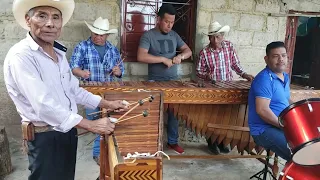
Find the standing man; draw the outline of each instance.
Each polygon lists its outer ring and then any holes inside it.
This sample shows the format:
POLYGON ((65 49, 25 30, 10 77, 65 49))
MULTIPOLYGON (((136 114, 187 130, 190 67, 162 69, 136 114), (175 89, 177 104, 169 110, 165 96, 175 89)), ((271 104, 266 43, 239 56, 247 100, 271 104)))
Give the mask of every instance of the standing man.
MULTIPOLYGON (((211 22, 208 28, 208 35, 210 43, 205 48, 200 51, 199 58, 196 69, 197 76, 201 79, 207 80, 222 81, 233 81, 232 69, 234 71, 243 78, 249 81, 253 80, 254 77, 251 75, 246 73, 241 66, 235 49, 232 43, 229 41, 224 40, 225 33, 229 32, 230 28, 229 26, 223 26, 216 22, 211 22)), ((223 146, 223 142, 218 145, 217 146, 216 142, 211 142, 211 138, 207 139, 209 150, 213 153, 218 155, 221 151, 225 153, 231 152, 229 148, 223 146)))
POLYGON ((13 5, 13 13, 16 20, 24 29, 28 30, 27 37, 16 44, 9 51, 4 62, 4 79, 7 90, 16 107, 16 108, 22 119, 22 123, 28 125, 27 128, 23 128, 24 139, 27 143, 30 174, 28 180, 73 180, 75 171, 77 144, 77 131, 75 127, 82 128, 95 133, 102 134, 109 134, 114 131, 114 126, 108 118, 102 118, 95 121, 90 121, 77 114, 77 103, 93 109, 99 107, 110 109, 121 109, 125 108, 121 101, 107 101, 79 87, 79 82, 71 73, 68 62, 65 55, 67 48, 55 41, 60 35, 62 27, 66 24, 71 17, 75 6, 74 0, 62 0, 58 1, 46 0, 14 0, 13 5))
POLYGON ((249 93, 249 97, 248 101, 249 105, 249 109, 248 122, 251 134, 256 144, 272 151, 284 159, 288 161, 291 159, 291 154, 289 149, 287 146, 287 142, 283 132, 279 126, 278 117, 283 110, 292 102, 290 99, 290 82, 289 75, 285 71, 288 60, 285 44, 282 42, 272 42, 266 46, 266 55, 264 58, 267 65, 255 78, 252 83, 249 93))
MULTIPOLYGON (((137 54, 137 59, 139 62, 148 63, 148 79, 154 81, 163 81, 176 80, 178 79, 177 70, 178 67, 177 64, 180 64, 182 60, 187 59, 193 54, 190 49, 187 45, 176 32, 172 30, 175 20, 176 10, 171 4, 165 4, 160 7, 158 14, 156 27, 144 33, 140 40, 140 43, 137 54), (178 49, 181 53, 177 55, 176 49, 178 49)), ((168 126, 167 130, 168 140, 168 147, 172 149, 177 153, 180 154, 184 153, 184 150, 178 144, 178 121, 172 112, 168 110, 168 126)))
MULTIPOLYGON (((108 82, 112 81, 116 78, 121 78, 124 72, 124 67, 118 49, 110 43, 107 39, 110 34, 118 33, 116 29, 109 29, 109 23, 108 19, 103 19, 100 17, 94 21, 93 26, 85 22, 91 32, 91 36, 86 40, 79 43, 75 48, 70 61, 70 66, 74 75, 78 77, 82 80, 90 81, 103 82, 108 82)), ((99 166, 100 162, 100 136, 98 135, 94 142, 93 149, 93 158, 99 166)), ((96 120, 98 117, 98 115, 88 115, 100 110, 99 107, 95 109, 85 109, 86 114, 86 118, 90 120, 96 120)))

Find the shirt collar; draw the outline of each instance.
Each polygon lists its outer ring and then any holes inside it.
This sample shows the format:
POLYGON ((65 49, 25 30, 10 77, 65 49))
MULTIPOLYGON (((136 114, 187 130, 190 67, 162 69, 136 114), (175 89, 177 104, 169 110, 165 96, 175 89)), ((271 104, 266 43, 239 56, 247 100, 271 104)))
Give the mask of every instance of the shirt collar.
POLYGON ((222 41, 221 44, 222 45, 220 49, 214 50, 214 49, 210 47, 210 42, 207 46, 208 50, 213 51, 220 51, 222 49, 227 47, 226 43, 224 42, 226 41, 222 41))
MULTIPOLYGON (((26 40, 27 39, 28 42, 31 49, 31 50, 35 51, 39 50, 40 46, 36 43, 32 37, 31 36, 29 31, 27 34, 26 40)), ((60 54, 65 55, 65 54, 67 50, 67 48, 63 45, 60 43, 56 41, 54 41, 54 48, 56 52, 60 54)))
MULTIPOLYGON (((105 44, 106 49, 112 48, 111 47, 111 42, 110 44, 107 40, 105 44)), ((87 41, 90 45, 94 46, 95 45, 92 41, 90 36, 87 41)))
MULTIPOLYGON (((277 79, 282 80, 267 66, 266 65, 266 70, 272 79, 277 79)), ((284 82, 288 82, 287 81, 289 77, 287 73, 283 72, 284 78, 284 82)))

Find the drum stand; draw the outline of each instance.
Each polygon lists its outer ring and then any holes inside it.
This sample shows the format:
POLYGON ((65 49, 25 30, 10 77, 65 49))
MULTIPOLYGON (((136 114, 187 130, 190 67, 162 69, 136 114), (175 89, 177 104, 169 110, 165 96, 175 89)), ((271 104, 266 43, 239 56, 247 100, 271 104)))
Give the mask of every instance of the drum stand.
POLYGON ((274 177, 273 173, 270 171, 268 166, 270 157, 270 151, 268 148, 267 152, 266 161, 265 160, 265 165, 264 169, 263 169, 257 173, 250 177, 250 179, 255 178, 259 180, 267 180, 267 176, 269 172, 269 176, 270 175, 272 180, 277 180, 276 177, 274 177), (259 177, 262 175, 263 175, 263 178, 259 177))

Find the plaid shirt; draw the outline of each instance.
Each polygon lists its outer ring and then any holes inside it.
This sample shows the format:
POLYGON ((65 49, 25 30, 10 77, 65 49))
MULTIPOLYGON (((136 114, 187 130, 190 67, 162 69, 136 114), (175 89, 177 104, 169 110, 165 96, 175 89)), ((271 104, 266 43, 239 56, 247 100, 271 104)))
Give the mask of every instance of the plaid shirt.
POLYGON ((238 58, 236 52, 232 43, 228 41, 222 41, 222 48, 220 49, 215 50, 213 49, 208 45, 203 49, 200 51, 199 58, 196 69, 197 73, 197 76, 202 79, 208 80, 223 81, 229 81, 233 80, 232 70, 234 70, 237 74, 241 76, 244 72, 241 66, 238 58))
MULTIPOLYGON (((104 58, 101 62, 101 60, 98 52, 95 48, 93 43, 90 37, 88 40, 80 42, 75 48, 73 53, 71 57, 70 64, 71 69, 78 68, 90 71, 90 77, 85 81, 95 81, 100 82, 113 81, 115 77, 112 73, 109 77, 109 75, 113 67, 117 65, 121 60, 120 54, 117 48, 107 41, 105 45, 106 47, 104 58)), ((119 66, 122 72, 121 78, 125 70, 124 69, 123 62, 121 62, 119 66)), ((82 77, 80 80, 84 80, 82 77)))

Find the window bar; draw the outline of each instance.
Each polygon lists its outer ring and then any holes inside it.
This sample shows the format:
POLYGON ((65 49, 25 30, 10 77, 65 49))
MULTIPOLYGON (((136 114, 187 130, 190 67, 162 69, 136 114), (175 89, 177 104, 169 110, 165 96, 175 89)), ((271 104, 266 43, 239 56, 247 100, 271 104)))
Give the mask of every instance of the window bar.
POLYGON ((145 0, 129 0, 128 2, 132 1, 136 2, 134 1, 138 2, 141 1, 139 2, 144 2, 159 3, 167 4, 180 5, 192 5, 188 2, 186 3, 172 2, 167 2, 159 1, 145 0))

